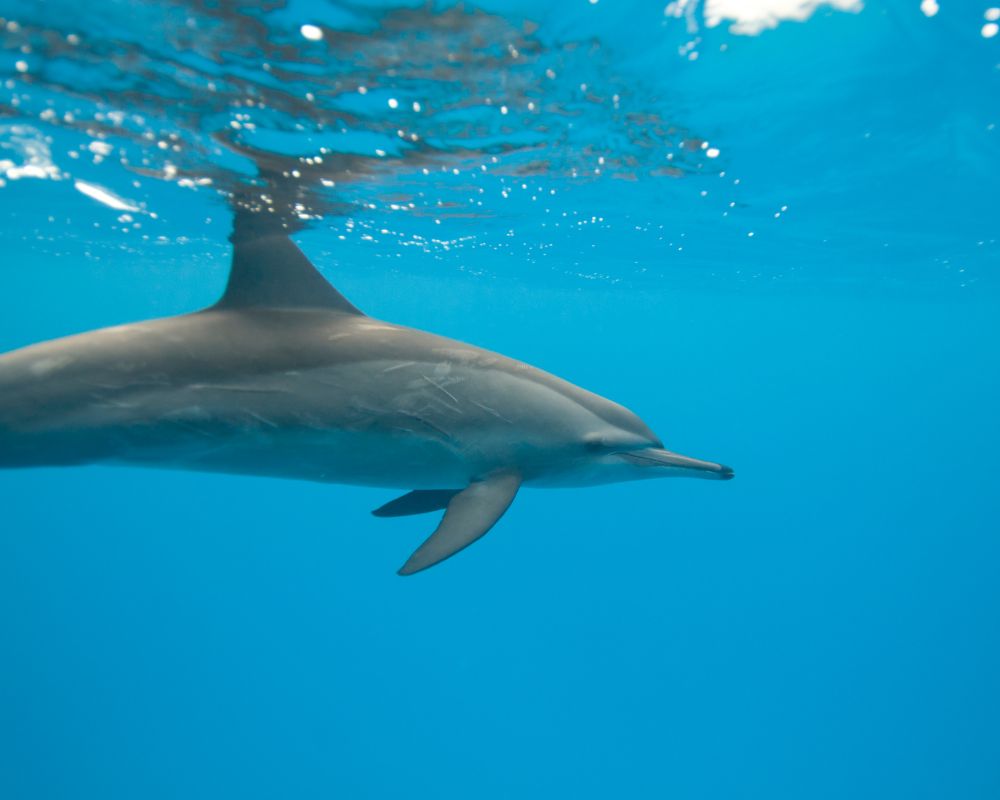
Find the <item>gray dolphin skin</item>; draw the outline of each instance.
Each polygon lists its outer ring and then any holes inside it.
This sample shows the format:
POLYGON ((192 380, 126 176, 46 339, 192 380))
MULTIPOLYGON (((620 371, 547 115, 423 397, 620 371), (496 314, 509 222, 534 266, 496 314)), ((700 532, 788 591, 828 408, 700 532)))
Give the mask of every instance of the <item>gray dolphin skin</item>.
POLYGON ((217 304, 197 313, 107 328, 30 346, 0 356, 0 467, 121 464, 277 477, 404 489, 409 492, 373 512, 376 516, 399 516, 445 510, 439 526, 398 571, 402 576, 415 573, 448 558, 488 532, 507 509, 521 486, 578 487, 644 478, 683 476, 726 480, 734 476, 728 466, 671 453, 638 417, 619 405, 527 364, 463 343, 367 317, 330 285, 285 234, 247 235, 236 224, 231 272, 225 294, 217 304))

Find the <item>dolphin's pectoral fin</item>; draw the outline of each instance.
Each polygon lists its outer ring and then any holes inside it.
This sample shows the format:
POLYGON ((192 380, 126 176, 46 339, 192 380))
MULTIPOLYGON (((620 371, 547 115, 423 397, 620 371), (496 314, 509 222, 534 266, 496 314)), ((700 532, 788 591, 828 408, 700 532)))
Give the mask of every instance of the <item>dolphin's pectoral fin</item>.
POLYGON ((442 521, 434 532, 411 556, 399 571, 399 575, 409 575, 428 568, 453 555, 487 533, 505 512, 513 500, 521 483, 520 476, 512 472, 502 472, 474 482, 451 498, 442 521))
POLYGON ((371 512, 376 517, 390 517, 414 515, 440 510, 446 508, 453 497, 462 490, 415 490, 385 504, 371 512))

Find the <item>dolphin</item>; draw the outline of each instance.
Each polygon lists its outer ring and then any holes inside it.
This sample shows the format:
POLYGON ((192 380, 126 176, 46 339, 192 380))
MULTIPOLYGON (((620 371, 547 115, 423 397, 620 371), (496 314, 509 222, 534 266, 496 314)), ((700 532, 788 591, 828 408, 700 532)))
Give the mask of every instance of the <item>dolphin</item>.
POLYGON ((440 523, 398 571, 407 576, 439 563, 486 534, 506 511, 521 486, 578 487, 643 478, 683 476, 726 480, 734 476, 730 467, 673 453, 632 411, 525 363, 454 340, 378 320, 361 312, 328 282, 283 231, 258 232, 238 215, 231 238, 233 252, 228 284, 220 301, 196 313, 106 328, 41 343, 0 355, 0 467, 121 464, 277 477, 402 489, 408 492, 372 512, 383 518, 444 510, 440 523))

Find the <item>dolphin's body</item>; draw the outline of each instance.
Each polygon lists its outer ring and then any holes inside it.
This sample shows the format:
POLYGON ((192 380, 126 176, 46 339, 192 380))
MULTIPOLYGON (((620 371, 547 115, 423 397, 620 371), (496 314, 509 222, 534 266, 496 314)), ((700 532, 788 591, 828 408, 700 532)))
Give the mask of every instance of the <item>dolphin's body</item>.
POLYGON ((456 341, 366 317, 326 282, 286 235, 247 238, 234 234, 233 264, 226 292, 218 304, 198 313, 99 330, 31 346, 0 356, 0 467, 120 463, 401 488, 412 491, 373 513, 392 516, 447 509, 439 527, 399 571, 407 575, 438 563, 486 533, 506 510, 520 486, 581 486, 639 478, 681 475, 722 479, 733 477, 730 468, 670 453, 641 420, 625 408, 524 363, 456 341))

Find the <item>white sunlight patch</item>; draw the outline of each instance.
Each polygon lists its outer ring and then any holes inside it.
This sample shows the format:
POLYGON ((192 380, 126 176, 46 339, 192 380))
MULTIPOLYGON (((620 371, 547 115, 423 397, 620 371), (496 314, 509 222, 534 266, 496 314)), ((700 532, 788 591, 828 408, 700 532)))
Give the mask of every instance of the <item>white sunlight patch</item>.
POLYGON ((111 192, 103 187, 80 180, 75 180, 74 187, 83 194, 115 210, 134 212, 139 210, 139 208, 111 192))
POLYGON ((323 39, 324 35, 322 29, 317 26, 310 24, 303 24, 300 28, 300 34, 309 41, 318 41, 323 39))
POLYGON ((26 178, 58 180, 65 176, 53 162, 48 141, 38 130, 30 126, 20 125, 0 126, 0 185, 7 180, 17 180, 26 178))
POLYGON ((709 27, 715 27, 725 20, 733 21, 730 30, 733 34, 750 35, 757 35, 766 29, 777 27, 783 21, 805 21, 821 6, 828 6, 841 11, 858 12, 863 8, 862 0, 706 0, 704 8, 705 24, 709 27))

